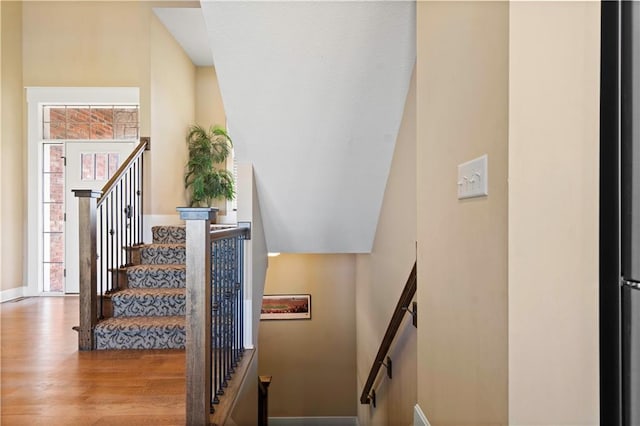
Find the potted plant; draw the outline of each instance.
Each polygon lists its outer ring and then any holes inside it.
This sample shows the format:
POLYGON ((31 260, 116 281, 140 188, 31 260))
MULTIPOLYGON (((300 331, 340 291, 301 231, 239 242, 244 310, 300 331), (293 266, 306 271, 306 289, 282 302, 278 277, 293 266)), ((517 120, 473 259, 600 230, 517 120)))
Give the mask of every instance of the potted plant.
POLYGON ((217 126, 211 126, 208 130, 199 125, 192 125, 188 131, 186 139, 189 154, 184 180, 185 186, 190 196, 189 205, 199 207, 210 207, 215 199, 233 199, 235 195, 233 176, 224 166, 232 148, 232 142, 225 130, 217 126))

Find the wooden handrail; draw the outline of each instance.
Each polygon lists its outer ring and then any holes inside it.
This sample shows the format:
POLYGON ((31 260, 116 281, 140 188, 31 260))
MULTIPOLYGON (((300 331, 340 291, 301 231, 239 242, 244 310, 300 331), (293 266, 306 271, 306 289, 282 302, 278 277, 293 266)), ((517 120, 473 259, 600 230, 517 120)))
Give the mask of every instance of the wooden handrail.
POLYGON ((127 158, 123 164, 119 167, 117 173, 110 178, 105 185, 102 190, 102 194, 97 201, 97 207, 102 203, 128 170, 133 162, 146 150, 149 143, 149 138, 141 138, 139 143, 136 147, 127 158))
POLYGON ((213 241, 220 239, 238 236, 248 237, 250 231, 249 228, 243 227, 232 227, 228 228, 220 229, 217 230, 213 229, 210 233, 212 242, 213 241))
POLYGON ((360 399, 361 404, 369 404, 371 400, 370 393, 376 378, 388 352, 403 319, 405 313, 408 309, 409 305, 415 294, 417 287, 417 262, 415 262, 393 313, 377 354, 362 392, 360 399))

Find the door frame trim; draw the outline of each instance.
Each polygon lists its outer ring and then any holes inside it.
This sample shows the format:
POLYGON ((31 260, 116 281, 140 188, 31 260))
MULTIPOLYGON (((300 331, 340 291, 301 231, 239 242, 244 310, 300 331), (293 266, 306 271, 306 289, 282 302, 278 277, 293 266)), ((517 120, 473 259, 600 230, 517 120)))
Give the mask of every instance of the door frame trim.
POLYGON ((41 235, 43 228, 42 219, 39 213, 42 200, 42 188, 40 173, 43 159, 40 148, 40 143, 42 139, 42 129, 40 125, 42 118, 41 104, 48 104, 139 104, 140 98, 140 87, 26 87, 27 115, 27 222, 27 285, 24 292, 24 296, 35 296, 43 294, 41 271, 42 258, 41 235))

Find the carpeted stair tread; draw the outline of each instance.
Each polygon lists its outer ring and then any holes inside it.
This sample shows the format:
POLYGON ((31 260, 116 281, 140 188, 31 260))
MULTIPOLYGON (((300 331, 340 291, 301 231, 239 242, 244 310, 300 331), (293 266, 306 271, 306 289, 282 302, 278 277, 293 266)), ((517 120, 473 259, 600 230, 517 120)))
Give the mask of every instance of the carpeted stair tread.
POLYGON ((175 243, 159 244, 153 243, 155 244, 146 244, 140 248, 140 258, 142 264, 186 264, 186 248, 184 243, 175 243))
POLYGON ((185 327, 186 293, 186 269, 185 226, 156 226, 152 228, 153 244, 143 244, 132 248, 132 261, 135 265, 122 268, 119 272, 126 273, 127 288, 112 294, 110 298, 113 316, 98 323, 95 329, 95 349, 104 350, 133 349, 180 349, 185 347, 186 336, 185 327))
POLYGON ((100 322, 95 327, 96 348, 100 350, 111 349, 184 349, 186 337, 184 316, 155 316, 153 317, 113 317, 100 322))
POLYGON ((152 226, 152 233, 153 243, 167 244, 176 243, 185 243, 186 239, 186 227, 183 225, 176 225, 172 226, 152 226))
MULTIPOLYGON (((172 225, 168 226, 152 226, 152 233, 153 243, 158 243, 162 244, 171 243, 185 243, 186 239, 186 229, 185 225, 172 225)), ((211 224, 211 230, 217 230, 237 227, 235 224, 211 224)))
POLYGON ((184 288, 186 284, 186 266, 183 264, 144 264, 131 266, 126 268, 127 278, 129 288, 184 288))
POLYGON ((183 288, 134 288, 120 291, 112 295, 111 299, 113 307, 113 317, 168 316, 174 316, 185 315, 185 295, 186 290, 183 288))

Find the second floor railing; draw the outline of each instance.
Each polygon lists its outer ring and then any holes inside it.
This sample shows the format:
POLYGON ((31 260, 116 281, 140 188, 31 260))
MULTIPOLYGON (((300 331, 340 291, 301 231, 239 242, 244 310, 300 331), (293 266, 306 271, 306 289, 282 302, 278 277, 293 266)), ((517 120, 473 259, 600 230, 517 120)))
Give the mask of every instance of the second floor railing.
POLYGON ((233 228, 224 230, 212 231, 211 260, 212 267, 210 284, 211 288, 211 304, 212 368, 211 388, 212 394, 212 406, 219 403, 219 397, 224 394, 229 381, 244 352, 243 341, 243 321, 244 317, 243 288, 243 260, 244 256, 243 243, 247 235, 247 228, 233 228))
POLYGON ((209 425, 209 415, 215 411, 244 352, 244 273, 244 241, 250 238, 250 227, 238 227, 216 230, 212 230, 211 223, 214 213, 210 208, 178 208, 181 219, 185 220, 186 230, 186 388, 186 420, 188 425, 209 425))

